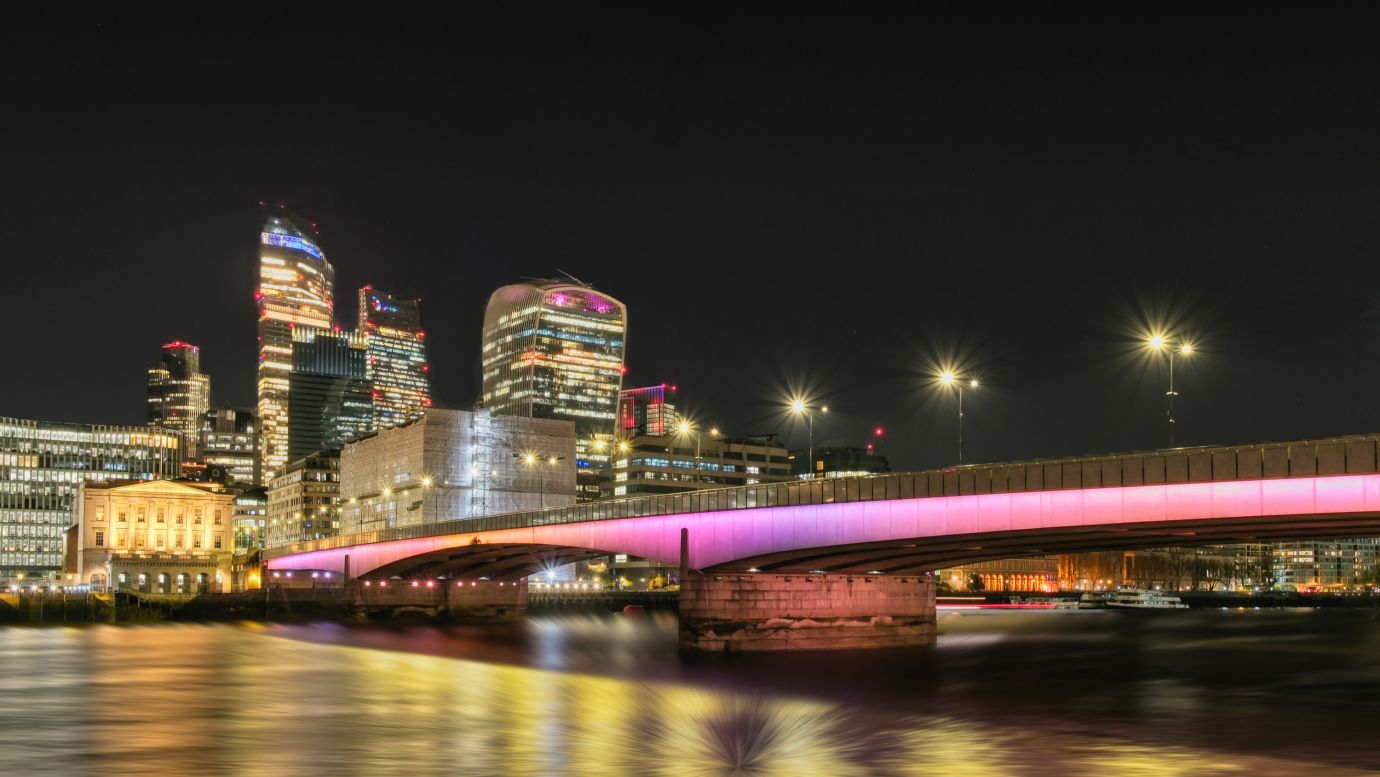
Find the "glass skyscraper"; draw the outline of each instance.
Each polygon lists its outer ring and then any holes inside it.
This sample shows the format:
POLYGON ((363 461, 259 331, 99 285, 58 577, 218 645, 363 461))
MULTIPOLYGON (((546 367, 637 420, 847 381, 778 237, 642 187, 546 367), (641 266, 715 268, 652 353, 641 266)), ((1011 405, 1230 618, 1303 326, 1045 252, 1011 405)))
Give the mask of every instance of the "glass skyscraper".
POLYGON ((291 462, 319 451, 340 450, 346 441, 374 431, 374 409, 368 381, 365 375, 365 351, 362 340, 358 335, 322 333, 298 330, 293 343, 292 370, 289 377, 288 408, 288 455, 291 462))
POLYGON ((372 386, 376 428, 385 428, 399 425, 420 417, 432 404, 425 344, 425 332, 421 329, 420 300, 400 297, 366 286, 359 290, 359 308, 358 333, 363 337, 367 353, 366 374, 372 386))
POLYGON ((85 481, 154 480, 179 476, 181 434, 151 427, 110 426, 0 418, 0 580, 13 581, 21 574, 28 580, 45 581, 62 570, 64 532, 76 523, 74 504, 78 488, 85 481))
POLYGON ((613 439, 624 366, 627 309, 623 303, 584 284, 558 281, 535 281, 501 287, 491 295, 486 310, 482 340, 483 406, 498 414, 569 420, 575 422, 578 490, 580 500, 598 499, 598 470, 608 462, 608 442, 613 439))
POLYGON ((190 459, 198 455, 199 429, 202 417, 209 409, 210 395, 210 378, 200 372, 199 350, 197 346, 179 341, 163 345, 159 360, 148 368, 148 397, 147 418, 149 425, 178 433, 183 438, 183 455, 190 459))
POLYGON ((294 332, 331 332, 332 326, 334 270, 315 241, 315 231, 310 224, 279 208, 267 214, 260 237, 260 281, 257 293, 259 350, 257 387, 259 424, 262 449, 261 477, 265 483, 281 472, 289 459, 288 442, 288 396, 294 332))

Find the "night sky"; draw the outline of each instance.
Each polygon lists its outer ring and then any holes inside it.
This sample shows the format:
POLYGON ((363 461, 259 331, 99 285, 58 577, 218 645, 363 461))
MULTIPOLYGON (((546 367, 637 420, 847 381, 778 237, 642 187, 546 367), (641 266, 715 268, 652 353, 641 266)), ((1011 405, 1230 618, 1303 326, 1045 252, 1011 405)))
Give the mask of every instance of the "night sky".
POLYGON ((1288 13, 1224 3, 1218 16, 1157 5, 939 6, 809 18, 787 4, 720 10, 626 6, 548 17, 540 5, 510 7, 511 17, 367 19, 281 10, 194 16, 27 18, 12 8, 0 34, 0 228, 7 340, 0 416, 107 423, 143 423, 146 365, 174 338, 200 344, 216 404, 253 405, 258 201, 284 202, 320 226, 320 243, 337 270, 337 320, 350 326, 360 284, 422 297, 438 406, 467 407, 478 397, 480 328, 487 295, 504 283, 566 271, 625 301, 630 314, 627 386, 673 382, 692 416, 736 434, 781 431, 802 447, 805 433, 780 411, 793 390, 832 407, 816 424, 815 441, 865 444, 878 423, 888 431, 880 449, 902 470, 955 462, 955 404, 931 385, 937 364, 950 360, 984 384, 965 398, 966 462, 1148 449, 1165 445, 1164 372, 1138 350, 1138 333, 1158 322, 1194 341, 1200 352, 1177 370, 1180 442, 1190 446, 1380 431, 1380 47, 1363 6, 1298 4, 1288 13))

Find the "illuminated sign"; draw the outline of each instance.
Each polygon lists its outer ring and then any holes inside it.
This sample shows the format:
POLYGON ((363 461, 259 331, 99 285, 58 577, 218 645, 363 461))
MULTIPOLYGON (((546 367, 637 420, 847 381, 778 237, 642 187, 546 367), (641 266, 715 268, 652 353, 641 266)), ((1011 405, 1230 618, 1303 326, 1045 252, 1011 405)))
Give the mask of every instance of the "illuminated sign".
POLYGON ((269 245, 304 252, 318 259, 324 259, 323 255, 317 246, 309 241, 296 236, 286 235, 264 232, 261 236, 262 244, 269 245))
POLYGON ((394 313, 398 313, 398 308, 394 305, 389 304, 378 298, 375 297, 371 300, 373 309, 378 312, 394 313))

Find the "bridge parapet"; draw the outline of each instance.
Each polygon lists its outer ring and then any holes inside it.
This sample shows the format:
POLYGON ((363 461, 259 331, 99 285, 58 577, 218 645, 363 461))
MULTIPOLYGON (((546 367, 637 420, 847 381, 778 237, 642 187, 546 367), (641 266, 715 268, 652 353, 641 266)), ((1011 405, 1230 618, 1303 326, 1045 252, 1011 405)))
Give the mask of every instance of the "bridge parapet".
POLYGON ((494 515, 481 518, 371 531, 270 548, 263 553, 266 559, 314 551, 336 549, 381 542, 433 537, 461 532, 480 532, 607 520, 761 508, 1000 493, 1016 493, 1171 484, 1376 473, 1380 450, 1380 433, 1299 441, 1200 447, 967 466, 917 472, 767 484, 649 496, 628 497, 541 510, 494 515))

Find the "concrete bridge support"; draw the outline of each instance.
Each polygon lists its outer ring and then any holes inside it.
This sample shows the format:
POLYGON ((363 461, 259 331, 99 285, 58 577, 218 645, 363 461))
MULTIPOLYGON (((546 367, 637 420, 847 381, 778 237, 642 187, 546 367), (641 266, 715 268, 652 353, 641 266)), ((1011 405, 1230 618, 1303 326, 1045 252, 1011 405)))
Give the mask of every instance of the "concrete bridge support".
POLYGON ((439 579, 409 581, 405 580, 355 581, 349 585, 349 605, 355 612, 400 614, 409 612, 469 622, 505 622, 519 619, 527 606, 527 581, 461 581, 439 579))
POLYGON ((827 650, 915 647, 933 644, 936 636, 934 579, 931 575, 817 574, 690 574, 682 580, 680 608, 680 645, 686 649, 716 652, 827 650))

